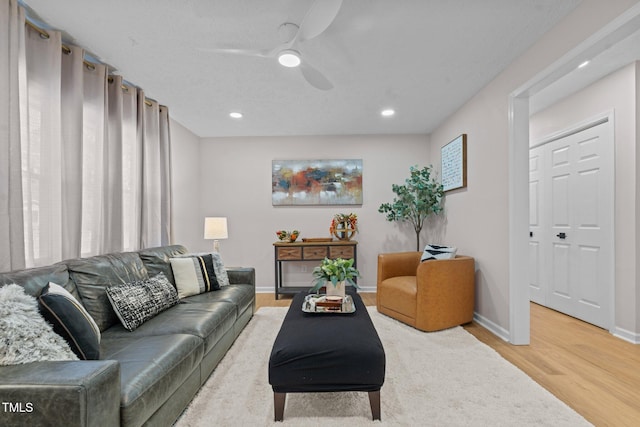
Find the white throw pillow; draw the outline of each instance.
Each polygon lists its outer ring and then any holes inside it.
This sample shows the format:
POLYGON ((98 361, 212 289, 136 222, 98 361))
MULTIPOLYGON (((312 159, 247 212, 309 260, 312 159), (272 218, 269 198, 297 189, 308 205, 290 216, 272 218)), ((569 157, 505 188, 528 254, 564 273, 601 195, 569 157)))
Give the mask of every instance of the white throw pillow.
POLYGON ((427 244, 422 254, 421 261, 432 260, 436 260, 451 259, 455 258, 457 252, 457 248, 453 247, 443 246, 441 245, 427 244))

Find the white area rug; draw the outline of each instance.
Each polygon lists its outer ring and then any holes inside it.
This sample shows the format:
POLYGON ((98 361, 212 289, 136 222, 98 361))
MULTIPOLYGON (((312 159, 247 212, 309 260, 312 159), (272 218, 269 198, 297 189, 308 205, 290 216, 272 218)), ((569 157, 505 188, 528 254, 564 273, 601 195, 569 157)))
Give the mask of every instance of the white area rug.
MULTIPOLYGON (((384 346, 386 355, 386 379, 381 391, 381 419, 375 425, 408 426, 590 426, 586 420, 494 351, 460 327, 436 333, 424 333, 378 313, 374 307, 369 307, 369 312, 384 346)), ((311 426, 368 426, 372 424, 368 393, 288 393, 282 424, 273 422, 273 393, 268 381, 268 362, 270 351, 287 309, 266 307, 258 311, 177 423, 178 427, 195 426, 268 426, 272 425, 311 426)))

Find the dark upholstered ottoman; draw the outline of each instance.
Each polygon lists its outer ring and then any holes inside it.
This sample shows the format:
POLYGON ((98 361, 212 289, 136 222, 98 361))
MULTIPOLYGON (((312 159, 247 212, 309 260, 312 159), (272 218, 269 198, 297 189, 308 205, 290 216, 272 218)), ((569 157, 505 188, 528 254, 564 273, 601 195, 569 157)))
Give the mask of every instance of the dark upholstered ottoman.
POLYGON ((269 362, 269 381, 274 392, 274 409, 276 421, 283 421, 286 393, 297 392, 331 392, 354 391, 368 392, 373 420, 380 419, 380 390, 384 382, 385 372, 385 356, 384 349, 367 311, 359 295, 351 292, 356 308, 355 314, 328 313, 304 313, 301 308, 306 293, 302 292, 295 295, 274 344, 269 362))

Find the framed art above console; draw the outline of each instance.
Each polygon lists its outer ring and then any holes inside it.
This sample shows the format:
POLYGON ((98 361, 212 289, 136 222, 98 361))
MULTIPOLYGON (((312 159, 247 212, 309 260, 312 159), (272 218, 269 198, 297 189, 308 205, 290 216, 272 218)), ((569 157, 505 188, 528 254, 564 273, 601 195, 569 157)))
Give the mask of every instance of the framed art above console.
POLYGON ((272 205, 277 206, 304 205, 359 205, 363 204, 362 179, 362 159, 338 159, 334 160, 272 160, 272 205))

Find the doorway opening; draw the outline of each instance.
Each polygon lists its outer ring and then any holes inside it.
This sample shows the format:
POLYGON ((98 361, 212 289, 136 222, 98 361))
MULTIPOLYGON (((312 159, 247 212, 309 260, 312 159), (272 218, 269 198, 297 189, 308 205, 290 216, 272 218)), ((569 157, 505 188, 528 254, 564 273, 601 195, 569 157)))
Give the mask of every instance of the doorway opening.
POLYGON ((528 189, 529 133, 529 115, 531 97, 567 76, 586 60, 592 60, 613 46, 640 31, 640 4, 633 7, 572 50, 546 69, 512 93, 509 98, 509 253, 509 295, 510 309, 509 340, 512 344, 521 345, 530 344, 530 315, 528 278, 529 272, 529 193, 528 189))

